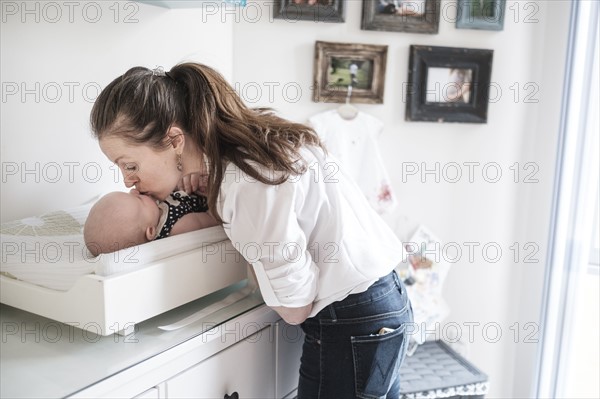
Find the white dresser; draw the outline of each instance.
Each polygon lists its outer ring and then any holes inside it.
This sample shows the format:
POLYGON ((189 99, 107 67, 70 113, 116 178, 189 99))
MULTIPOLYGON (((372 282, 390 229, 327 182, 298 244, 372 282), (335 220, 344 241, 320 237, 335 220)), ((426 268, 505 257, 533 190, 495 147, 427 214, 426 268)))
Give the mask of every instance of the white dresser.
POLYGON ((163 331, 157 327, 173 323, 198 311, 207 305, 224 297, 233 290, 224 290, 138 324, 135 333, 126 337, 116 335, 104 337, 94 334, 94 325, 84 330, 60 323, 3 305, 0 309, 2 336, 0 351, 0 397, 5 398, 62 397, 81 398, 236 398, 270 398, 295 397, 303 335, 299 327, 285 324, 276 313, 264 305, 259 294, 254 294, 203 319, 174 331, 163 331))

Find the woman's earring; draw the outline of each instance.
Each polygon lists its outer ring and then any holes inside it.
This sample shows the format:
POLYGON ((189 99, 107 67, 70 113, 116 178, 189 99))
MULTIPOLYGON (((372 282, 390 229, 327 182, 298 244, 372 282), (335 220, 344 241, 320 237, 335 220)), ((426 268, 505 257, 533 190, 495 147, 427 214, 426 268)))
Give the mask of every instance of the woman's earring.
POLYGON ((182 171, 183 167, 182 166, 182 156, 181 154, 177 154, 177 167, 178 171, 182 171))

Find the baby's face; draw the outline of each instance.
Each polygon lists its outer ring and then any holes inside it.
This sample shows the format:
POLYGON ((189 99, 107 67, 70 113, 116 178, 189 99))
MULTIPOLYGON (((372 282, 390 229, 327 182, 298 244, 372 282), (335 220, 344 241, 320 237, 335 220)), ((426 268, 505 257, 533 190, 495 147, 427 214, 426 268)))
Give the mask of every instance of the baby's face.
POLYGON ((157 226, 160 218, 160 210, 155 200, 150 196, 141 194, 136 190, 131 190, 130 193, 121 193, 123 194, 120 199, 122 202, 122 206, 125 208, 126 214, 130 215, 131 219, 136 221, 142 225, 147 226, 157 226))

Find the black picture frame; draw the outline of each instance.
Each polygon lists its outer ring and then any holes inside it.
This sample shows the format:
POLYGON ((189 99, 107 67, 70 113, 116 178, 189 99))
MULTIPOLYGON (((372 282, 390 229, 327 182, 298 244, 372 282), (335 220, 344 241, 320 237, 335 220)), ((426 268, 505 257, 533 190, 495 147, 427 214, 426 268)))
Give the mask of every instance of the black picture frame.
POLYGON ((476 123, 487 123, 489 95, 493 60, 493 50, 463 48, 410 45, 408 80, 405 89, 406 109, 405 120, 410 121, 476 123))
POLYGON ((345 0, 275 0, 273 11, 273 17, 276 19, 283 19, 294 22, 299 21, 328 22, 331 23, 343 23, 345 20, 345 0), (313 1, 314 3, 310 4, 313 1))
POLYGON ((438 33, 440 16, 441 0, 408 0, 397 3, 392 0, 363 0, 362 19, 361 29, 366 30, 436 34, 438 33), (399 4, 402 6, 398 7, 394 4, 399 4))
POLYGON ((506 4, 506 0, 457 0, 457 11, 456 28, 461 29, 474 29, 502 31, 504 26, 506 4))

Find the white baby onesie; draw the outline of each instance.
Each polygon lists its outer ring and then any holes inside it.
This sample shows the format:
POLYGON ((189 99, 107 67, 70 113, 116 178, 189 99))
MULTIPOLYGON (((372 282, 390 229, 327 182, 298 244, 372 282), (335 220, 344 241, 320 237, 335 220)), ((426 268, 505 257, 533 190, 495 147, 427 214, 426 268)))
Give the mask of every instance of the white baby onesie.
POLYGON ((336 110, 329 110, 313 116, 308 120, 324 143, 329 152, 340 161, 344 168, 354 179, 373 208, 380 214, 390 212, 396 206, 397 202, 391 187, 389 178, 386 170, 376 141, 383 128, 383 122, 372 116, 359 111, 353 120, 343 119, 336 110))

